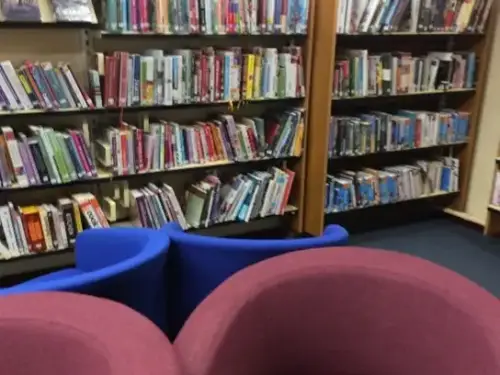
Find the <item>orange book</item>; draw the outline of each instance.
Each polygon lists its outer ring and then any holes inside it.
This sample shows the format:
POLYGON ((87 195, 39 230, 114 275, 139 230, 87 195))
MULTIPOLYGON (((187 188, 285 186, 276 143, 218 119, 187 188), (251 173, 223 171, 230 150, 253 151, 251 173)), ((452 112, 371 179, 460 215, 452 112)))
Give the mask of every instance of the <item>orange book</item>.
POLYGON ((41 223, 41 220, 39 210, 37 206, 27 206, 20 208, 21 218, 27 232, 27 242, 32 245, 30 247, 29 245, 30 251, 37 252, 42 252, 46 250, 46 245, 41 223))

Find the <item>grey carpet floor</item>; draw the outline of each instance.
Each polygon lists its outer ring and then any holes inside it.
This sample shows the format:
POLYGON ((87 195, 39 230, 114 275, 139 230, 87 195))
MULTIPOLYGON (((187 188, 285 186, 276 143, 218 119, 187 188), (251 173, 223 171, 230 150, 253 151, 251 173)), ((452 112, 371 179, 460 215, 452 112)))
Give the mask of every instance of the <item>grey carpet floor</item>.
POLYGON ((423 258, 449 268, 471 279, 495 295, 500 297, 500 239, 484 237, 479 231, 448 219, 433 219, 427 221, 419 222, 401 226, 359 234, 352 235, 350 239, 350 245, 372 247, 403 252, 423 258))

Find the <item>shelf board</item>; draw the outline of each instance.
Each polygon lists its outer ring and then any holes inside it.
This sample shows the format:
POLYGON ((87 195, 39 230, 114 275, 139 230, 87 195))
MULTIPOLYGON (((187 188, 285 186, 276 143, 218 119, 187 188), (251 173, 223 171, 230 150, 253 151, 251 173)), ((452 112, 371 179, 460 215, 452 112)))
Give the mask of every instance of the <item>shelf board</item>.
POLYGON ((240 161, 221 161, 209 162, 201 164, 194 164, 171 168, 169 169, 149 171, 141 173, 122 175, 113 175, 112 173, 102 170, 98 171, 98 177, 72 181, 65 183, 52 184, 34 185, 23 187, 19 186, 15 186, 7 188, 0 188, 0 192, 14 192, 31 190, 35 190, 55 188, 86 184, 101 183, 116 181, 126 180, 138 177, 162 175, 162 174, 191 171, 202 169, 220 168, 238 166, 252 165, 262 163, 274 163, 282 161, 293 161, 301 159, 297 156, 283 156, 285 157, 269 158, 255 159, 240 161))
POLYGON ((488 210, 493 212, 500 213, 500 206, 493 204, 489 204, 488 206, 488 210))
POLYGON ((67 249, 63 250, 59 250, 17 257, 6 260, 0 260, 0 278, 18 275, 35 272, 41 272, 50 270, 56 268, 68 267, 74 265, 75 261, 75 257, 73 249, 67 249))
POLYGON ((171 34, 152 32, 126 31, 122 32, 117 32, 104 30, 100 33, 103 38, 129 38, 133 37, 160 38, 200 38, 205 37, 214 38, 238 38, 245 37, 249 38, 276 37, 302 37, 306 38, 308 34, 290 33, 272 33, 240 34, 236 33, 220 34, 191 33, 187 34, 171 34))
POLYGON ((39 30, 48 29, 88 29, 97 30, 102 27, 97 23, 60 21, 62 22, 53 22, 19 21, 0 21, 0 29, 41 29, 39 30))
POLYGON ((447 196, 453 196, 458 194, 460 192, 451 192, 442 191, 407 200, 402 200, 385 204, 374 205, 354 208, 350 210, 345 211, 331 212, 325 212, 325 215, 332 216, 330 215, 344 214, 349 213, 358 212, 372 208, 381 207, 392 206, 403 203, 418 201, 431 200, 435 198, 447 196))
MULTIPOLYGON (((70 115, 97 115, 118 113, 122 112, 127 113, 145 112, 156 111, 162 111, 172 109, 196 108, 207 107, 212 107, 224 105, 228 105, 230 101, 217 101, 219 102, 185 103, 170 105, 160 105, 144 106, 112 108, 80 109, 66 109, 52 110, 38 109, 15 111, 0 111, 0 117, 15 116, 26 116, 45 115, 49 116, 70 115)), ((285 98, 276 98, 250 99, 234 102, 234 106, 236 107, 238 103, 250 103, 254 104, 263 103, 291 102, 304 99, 304 97, 287 97, 285 98)))
POLYGON ((388 37, 393 36, 483 36, 486 34, 479 32, 466 32, 444 31, 437 31, 421 32, 399 31, 389 32, 367 33, 337 33, 337 36, 344 37, 377 37, 384 36, 388 37))
POLYGON ((364 96, 342 97, 332 97, 332 101, 355 100, 366 100, 370 99, 391 98, 403 97, 414 96, 439 95, 445 94, 462 93, 467 93, 474 92, 476 88, 463 88, 459 89, 439 90, 427 91, 415 92, 402 94, 390 95, 364 96))
POLYGON ((445 144, 440 144, 422 147, 405 149, 388 151, 384 151, 357 155, 341 156, 329 158, 329 162, 337 161, 342 160, 350 160, 358 158, 370 157, 374 157, 382 155, 386 155, 407 153, 416 152, 420 151, 425 150, 440 148, 461 146, 462 145, 466 145, 468 141, 459 141, 461 142, 456 142, 445 144))

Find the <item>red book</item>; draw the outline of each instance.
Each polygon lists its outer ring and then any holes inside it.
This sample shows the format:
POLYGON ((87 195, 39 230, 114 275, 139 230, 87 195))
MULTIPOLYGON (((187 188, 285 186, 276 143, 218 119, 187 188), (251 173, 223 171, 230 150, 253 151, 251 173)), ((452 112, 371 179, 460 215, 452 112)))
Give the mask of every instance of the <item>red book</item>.
POLYGON ((215 78, 214 81, 214 93, 215 101, 219 101, 222 100, 221 93, 221 73, 222 57, 218 55, 215 56, 214 67, 215 72, 214 74, 215 78))
POLYGON ((126 52, 120 52, 118 59, 118 107, 127 107, 128 87, 128 64, 129 54, 126 52))
POLYGON ((283 215, 289 199, 295 175, 295 172, 291 170, 285 168, 284 171, 288 174, 288 178, 287 183, 283 197, 282 203, 280 209, 280 214, 283 215))
POLYGON ((205 54, 201 54, 200 58, 201 80, 201 87, 200 94, 202 103, 203 102, 208 102, 209 100, 208 89, 209 79, 208 64, 207 57, 205 54))

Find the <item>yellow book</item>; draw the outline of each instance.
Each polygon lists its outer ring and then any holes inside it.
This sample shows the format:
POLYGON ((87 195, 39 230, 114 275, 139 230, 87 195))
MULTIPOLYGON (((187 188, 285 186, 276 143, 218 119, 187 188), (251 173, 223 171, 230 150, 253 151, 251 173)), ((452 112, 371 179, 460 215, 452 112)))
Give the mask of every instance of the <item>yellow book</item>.
POLYGON ((76 232, 79 233, 84 230, 83 229, 81 218, 81 215, 80 210, 78 204, 74 201, 72 202, 74 215, 75 222, 76 232))
POLYGON ((261 96, 261 92, 260 87, 261 89, 262 68, 262 57, 260 54, 256 54, 255 57, 254 81, 253 86, 253 98, 258 100, 261 96))
POLYGON ((253 99, 254 82, 255 60, 255 55, 253 54, 249 54, 248 57, 248 63, 246 79, 247 85, 246 95, 245 99, 253 99))
POLYGON ((300 157, 302 153, 303 146, 304 126, 305 126, 303 117, 301 119, 296 129, 297 134, 295 138, 295 141, 293 155, 294 156, 300 157))

